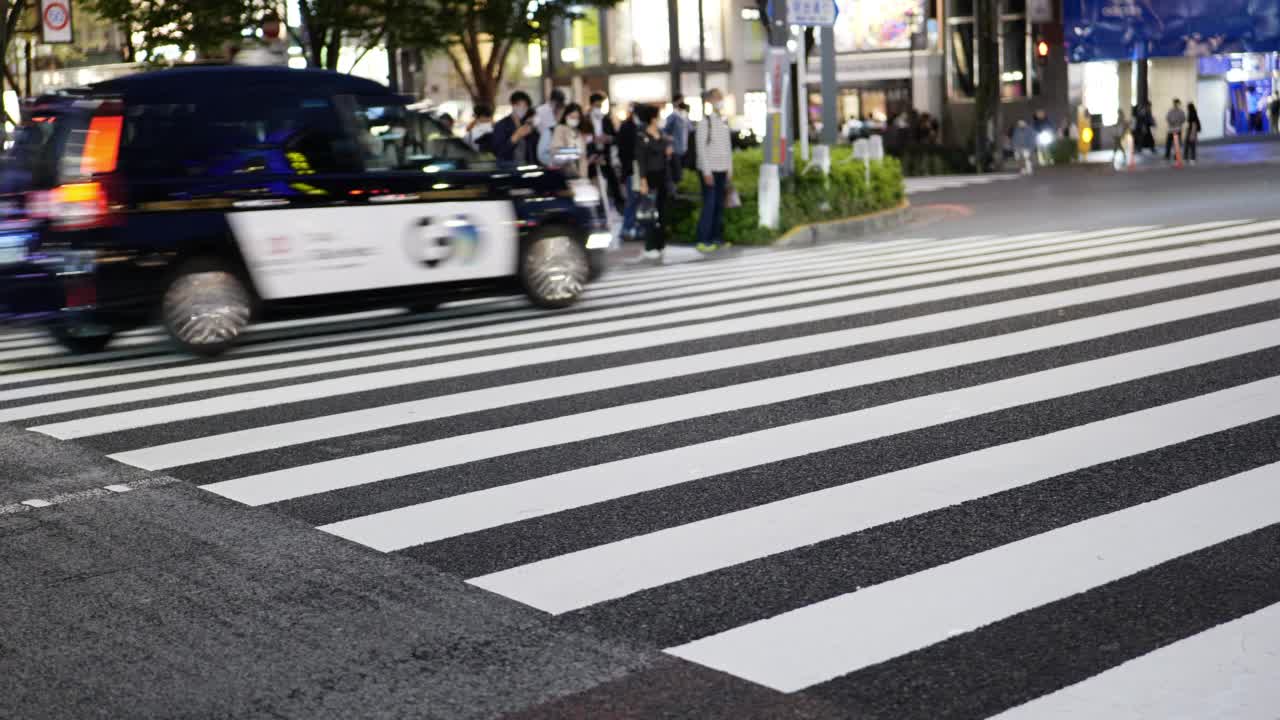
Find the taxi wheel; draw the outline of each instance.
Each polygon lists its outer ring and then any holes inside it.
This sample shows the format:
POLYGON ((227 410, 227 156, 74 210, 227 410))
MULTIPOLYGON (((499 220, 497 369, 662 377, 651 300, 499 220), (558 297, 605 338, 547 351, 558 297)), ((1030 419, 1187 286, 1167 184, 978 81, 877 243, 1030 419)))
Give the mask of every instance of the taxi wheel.
POLYGON ((250 293, 234 272, 224 263, 211 259, 196 259, 183 266, 165 292, 162 303, 162 317, 165 328, 178 345, 189 352, 212 357, 226 351, 240 336, 250 322, 252 303, 250 293))
POLYGON ((530 299, 537 305, 549 308, 558 308, 572 305, 581 295, 590 275, 590 266, 586 250, 569 231, 552 227, 529 242, 524 251, 521 264, 521 280, 530 299))
POLYGON ((72 354, 87 354, 98 353, 105 349, 115 335, 109 331, 89 333, 83 332, 74 327, 58 326, 51 330, 52 338, 72 354))

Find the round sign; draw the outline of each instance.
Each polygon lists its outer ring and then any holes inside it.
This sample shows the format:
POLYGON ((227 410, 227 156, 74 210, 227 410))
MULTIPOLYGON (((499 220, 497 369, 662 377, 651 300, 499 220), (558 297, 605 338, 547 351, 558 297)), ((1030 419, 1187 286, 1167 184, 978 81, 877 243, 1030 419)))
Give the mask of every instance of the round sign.
POLYGON ((70 13, 68 8, 64 2, 51 2, 46 8, 44 12, 44 20, 47 27, 52 30, 59 31, 67 27, 70 20, 70 13))

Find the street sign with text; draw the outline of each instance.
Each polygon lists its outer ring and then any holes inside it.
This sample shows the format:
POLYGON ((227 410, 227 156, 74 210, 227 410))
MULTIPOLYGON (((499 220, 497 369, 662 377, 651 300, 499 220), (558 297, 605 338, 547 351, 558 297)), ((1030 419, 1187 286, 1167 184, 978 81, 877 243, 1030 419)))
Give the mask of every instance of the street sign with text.
POLYGON ((788 23, 793 25, 827 27, 834 26, 839 13, 839 9, 836 0, 788 0, 788 23))

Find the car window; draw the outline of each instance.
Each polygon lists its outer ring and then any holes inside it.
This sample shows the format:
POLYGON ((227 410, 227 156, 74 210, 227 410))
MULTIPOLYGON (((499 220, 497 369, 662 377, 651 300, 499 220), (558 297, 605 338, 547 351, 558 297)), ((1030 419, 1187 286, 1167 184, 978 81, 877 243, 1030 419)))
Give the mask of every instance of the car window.
POLYGON ((424 113, 410 111, 402 104, 386 97, 348 97, 340 100, 339 105, 348 107, 349 121, 363 154, 366 169, 370 171, 403 170, 421 170, 431 165, 441 169, 472 168, 492 163, 491 156, 477 151, 449 132, 434 118, 424 113))
POLYGON ((281 174, 356 171, 337 113, 328 98, 284 93, 249 92, 235 99, 211 97, 192 102, 134 104, 126 109, 122 140, 121 169, 134 177, 218 177, 259 173, 281 174))
POLYGON ((75 123, 75 115, 70 111, 44 113, 27 118, 15 131, 14 142, 5 156, 0 184, 5 192, 52 187, 58 183, 59 158, 75 123))

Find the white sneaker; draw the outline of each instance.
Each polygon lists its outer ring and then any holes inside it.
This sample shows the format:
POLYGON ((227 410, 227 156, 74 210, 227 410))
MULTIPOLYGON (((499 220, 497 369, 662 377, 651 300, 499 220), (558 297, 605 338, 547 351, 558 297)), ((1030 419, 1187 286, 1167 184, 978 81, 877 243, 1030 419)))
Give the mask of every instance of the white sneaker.
POLYGON ((663 252, 660 250, 645 250, 643 256, 645 260, 659 264, 663 263, 663 252))

